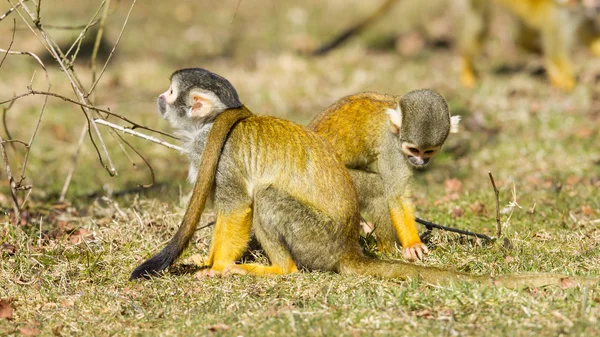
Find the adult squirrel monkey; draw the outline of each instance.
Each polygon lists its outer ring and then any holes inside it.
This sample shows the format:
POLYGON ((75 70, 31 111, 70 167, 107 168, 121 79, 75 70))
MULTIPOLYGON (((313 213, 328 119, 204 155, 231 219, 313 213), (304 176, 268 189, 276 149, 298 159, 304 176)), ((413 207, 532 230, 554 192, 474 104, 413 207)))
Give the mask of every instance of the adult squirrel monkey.
POLYGON ((217 218, 207 262, 209 268, 199 271, 201 277, 234 274, 267 275, 293 273, 301 269, 331 271, 347 274, 364 275, 401 279, 418 278, 431 283, 440 283, 452 280, 469 280, 512 287, 524 285, 535 286, 564 283, 565 276, 550 274, 496 277, 481 276, 393 261, 385 261, 364 256, 359 244, 359 216, 356 192, 346 169, 333 154, 325 139, 297 124, 272 117, 253 115, 239 100, 235 88, 225 79, 202 68, 180 69, 172 75, 170 88, 158 98, 159 111, 178 130, 191 154, 191 169, 199 174, 189 176, 196 183, 179 230, 163 250, 136 268, 130 279, 144 278, 154 275, 171 265, 186 247, 193 235, 207 198, 213 198, 217 218), (244 253, 252 229, 269 259, 270 265, 234 263, 244 253))
POLYGON ((330 143, 336 155, 348 169, 358 193, 360 211, 371 221, 375 223, 374 233, 380 250, 388 252, 395 250, 397 241, 402 244, 404 257, 410 260, 420 258, 429 251, 419 238, 415 221, 414 208, 411 198, 412 167, 421 168, 429 164, 431 160, 439 151, 450 132, 457 132, 460 117, 450 115, 445 99, 433 90, 414 90, 401 97, 370 92, 352 95, 342 98, 316 116, 308 127, 330 143))
MULTIPOLYGON (((500 4, 519 19, 521 26, 520 44, 530 49, 532 41, 536 34, 540 34, 546 72, 552 85, 566 91, 572 90, 576 83, 569 55, 572 46, 579 36, 596 56, 600 56, 600 33, 595 26, 587 8, 581 4, 582 0, 494 0, 500 4)), ((459 39, 461 52, 461 83, 467 87, 472 87, 476 84, 477 76, 473 60, 480 51, 482 43, 487 38, 490 7, 491 0, 468 0, 468 8, 464 20, 462 33, 459 39)))

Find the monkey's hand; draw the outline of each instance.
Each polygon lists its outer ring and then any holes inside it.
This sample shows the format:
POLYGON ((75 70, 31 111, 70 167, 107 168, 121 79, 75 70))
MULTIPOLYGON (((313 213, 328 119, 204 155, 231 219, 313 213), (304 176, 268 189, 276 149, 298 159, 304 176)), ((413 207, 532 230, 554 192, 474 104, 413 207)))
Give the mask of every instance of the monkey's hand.
POLYGON ((425 255, 429 253, 429 251, 426 245, 422 243, 419 243, 403 248, 403 255, 405 259, 412 261, 420 260, 424 258, 425 255))

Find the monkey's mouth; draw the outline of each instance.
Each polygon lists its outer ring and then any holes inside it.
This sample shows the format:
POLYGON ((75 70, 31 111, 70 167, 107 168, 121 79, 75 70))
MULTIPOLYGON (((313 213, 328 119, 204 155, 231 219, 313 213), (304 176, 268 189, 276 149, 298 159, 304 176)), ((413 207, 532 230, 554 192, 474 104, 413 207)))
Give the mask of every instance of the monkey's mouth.
POLYGON ((426 167, 429 163, 430 162, 430 158, 425 158, 423 159, 419 157, 412 156, 408 156, 408 160, 411 165, 417 168, 421 168, 426 167))

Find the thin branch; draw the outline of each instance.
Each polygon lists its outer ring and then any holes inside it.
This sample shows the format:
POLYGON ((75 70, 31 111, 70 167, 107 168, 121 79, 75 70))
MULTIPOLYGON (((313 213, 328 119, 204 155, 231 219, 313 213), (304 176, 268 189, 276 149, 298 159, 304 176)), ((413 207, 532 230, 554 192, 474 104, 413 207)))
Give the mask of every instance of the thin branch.
POLYGON ((80 134, 76 150, 71 159, 71 165, 68 172, 59 197, 59 202, 64 202, 66 194, 74 173, 78 159, 79 154, 82 148, 85 137, 88 132, 88 125, 89 124, 85 123, 80 134))
MULTIPOLYGON (((19 3, 10 8, 4 15, 0 16, 0 21, 4 20, 7 17, 19 7, 22 5, 19 3)), ((24 2, 28 1, 26 0, 22 1, 24 2)))
POLYGON ((151 182, 148 184, 138 184, 138 187, 143 188, 149 188, 153 186, 156 182, 154 171, 151 165, 147 159, 138 151, 127 141, 120 134, 116 133, 114 134, 119 137, 127 146, 139 156, 148 168, 150 172, 151 176, 151 182))
MULTIPOLYGON (((106 1, 104 0, 102 2, 88 23, 79 34, 76 40, 72 44, 70 48, 64 53, 64 58, 68 57, 68 56, 76 45, 77 47, 71 58, 70 63, 72 64, 75 60, 80 50, 80 48, 84 38, 88 31, 92 26, 93 21, 95 20, 106 1)), ((46 25, 43 27, 47 27, 46 25)), ((98 22, 98 20, 95 21, 98 22)))
POLYGON ((499 199, 499 192, 497 188, 491 171, 487 171, 492 184, 495 195, 496 205, 496 221, 497 223, 496 238, 500 238, 501 237, 501 233, 502 227, 500 216, 499 199))
POLYGON ((99 20, 95 20, 86 25, 70 26, 51 25, 45 24, 44 26, 45 28, 61 30, 76 30, 90 28, 94 26, 99 23, 99 20))
POLYGON ((124 32, 125 28, 127 24, 131 13, 136 2, 136 0, 133 0, 129 10, 122 27, 116 42, 108 56, 107 60, 105 62, 100 74, 96 80, 88 91, 87 95, 89 96, 90 94, 94 89, 102 77, 110 60, 115 52, 116 48, 120 41, 124 32))
POLYGON ((78 102, 70 98, 54 93, 35 90, 30 90, 23 94, 18 95, 10 99, 4 101, 0 101, 0 105, 28 96, 33 95, 46 95, 56 97, 68 102, 93 110, 107 114, 113 116, 133 125, 131 129, 137 129, 137 128, 160 134, 167 137, 178 140, 178 138, 166 132, 146 127, 118 114, 106 109, 99 108, 93 105, 78 102))
MULTIPOLYGON (((90 62, 90 68, 92 72, 92 83, 96 83, 96 61, 98 52, 100 45, 101 40, 104 32, 105 24, 106 19, 108 14, 108 10, 110 5, 110 0, 105 0, 107 1, 102 15, 100 21, 100 25, 98 30, 96 34, 96 38, 95 39, 90 62)), ((91 94, 93 87, 92 85, 92 89, 88 90, 87 97, 91 94)), ((104 5, 104 0, 103 3, 104 5)))
POLYGON ((20 209, 16 192, 16 184, 12 175, 10 166, 4 145, 4 140, 0 135, 0 152, 2 156, 9 184, 9 187, 11 192, 11 196, 13 200, 13 206, 16 222, 17 225, 20 221, 20 209))
POLYGON ((5 60, 10 52, 10 50, 14 42, 14 39, 16 31, 16 19, 13 19, 13 29, 10 42, 8 47, 1 61, 0 62, 0 66, 1 68, 5 60))
MULTIPOLYGON (((30 29, 38 38, 58 63, 72 85, 73 89, 82 103, 89 103, 86 99, 81 83, 75 79, 76 75, 69 70, 65 65, 60 55, 60 50, 50 35, 46 33, 41 24, 37 23, 36 25, 37 31, 41 34, 41 38, 36 34, 34 29, 24 20, 25 22, 30 29)), ((101 163, 111 176, 117 175, 117 173, 102 136, 96 125, 86 109, 84 108, 83 110, 89 123, 90 123, 106 157, 108 164, 105 163, 102 155, 98 151, 98 157, 101 163)), ((36 18, 33 13, 29 10, 28 6, 23 3, 23 0, 19 0, 23 9, 35 23, 36 18)), ((97 148, 93 137, 89 136, 95 148, 97 148)))
POLYGON ((29 144, 26 142, 16 139, 11 139, 7 140, 4 140, 0 142, 0 144, 17 143, 19 143, 25 146, 25 147, 29 147, 29 144))
POLYGON ((185 153, 186 151, 182 148, 178 146, 172 144, 165 141, 160 140, 151 136, 134 131, 131 129, 127 128, 114 124, 102 119, 95 119, 95 122, 99 124, 104 125, 123 132, 124 133, 136 136, 155 143, 165 146, 165 147, 185 153))

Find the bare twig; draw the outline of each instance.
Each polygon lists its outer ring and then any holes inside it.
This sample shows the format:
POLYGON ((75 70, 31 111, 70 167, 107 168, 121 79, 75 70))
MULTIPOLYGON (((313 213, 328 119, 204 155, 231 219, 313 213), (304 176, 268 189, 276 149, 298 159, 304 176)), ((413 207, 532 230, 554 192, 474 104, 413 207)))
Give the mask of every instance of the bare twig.
MULTIPOLYGON (((92 85, 87 94, 88 95, 92 92, 100 80, 105 71, 108 64, 116 48, 120 41, 124 31, 129 19, 131 13, 136 2, 136 0, 133 0, 120 32, 116 42, 111 51, 98 77, 92 85)), ((99 43, 98 39, 96 42, 99 43)), ((107 7, 108 9, 108 4, 107 7)))
MULTIPOLYGON (((36 24, 36 29, 31 26, 18 10, 17 11, 25 23, 28 27, 46 48, 57 62, 71 83, 73 89, 77 95, 81 103, 89 104, 84 94, 84 90, 80 82, 75 78, 76 76, 71 68, 66 67, 61 56, 62 53, 56 43, 44 29, 40 22, 36 22, 36 17, 30 10, 27 5, 23 3, 23 0, 19 0, 22 7, 28 15, 36 24), (38 31, 40 35, 36 34, 36 30, 38 31)), ((84 113, 94 132, 105 156, 108 163, 106 163, 95 142, 94 138, 90 135, 90 139, 96 150, 100 161, 103 166, 111 176, 117 175, 117 173, 102 136, 95 123, 89 114, 89 111, 85 108, 83 108, 84 113)))
MULTIPOLYGON (((98 8, 87 24, 80 33, 77 38, 72 44, 70 48, 64 53, 64 58, 71 54, 71 52, 76 45, 77 47, 71 58, 70 63, 72 64, 75 60, 80 50, 81 45, 85 36, 90 28, 94 25, 91 24, 95 21, 96 22, 100 22, 96 18, 101 10, 105 3, 105 0, 103 0, 98 8)), ((49 27, 46 24, 45 27, 49 27)))
MULTIPOLYGON (((90 68, 92 72, 92 83, 96 83, 96 61, 98 52, 104 31, 106 19, 108 15, 108 10, 110 6, 110 0, 106 0, 101 4, 105 4, 103 13, 100 19, 100 25, 96 34, 96 38, 95 39, 90 62, 90 68)), ((85 94, 88 96, 91 94, 92 90, 91 89, 85 94)))
POLYGON ((102 109, 90 104, 81 103, 72 99, 55 93, 36 90, 30 90, 23 94, 18 95, 10 99, 4 101, 0 101, 0 105, 31 95, 46 95, 56 97, 68 102, 93 110, 107 114, 113 116, 122 120, 133 125, 131 129, 142 129, 163 135, 177 140, 178 138, 166 132, 146 127, 129 119, 111 111, 107 109, 102 109))
POLYGON ((76 150, 71 159, 71 165, 68 172, 62 187, 61 192, 59 198, 59 202, 64 202, 66 194, 76 167, 77 162, 79 154, 88 131, 88 124, 86 123, 83 127, 79 138, 76 150))
POLYGON ((152 187, 155 183, 156 181, 154 171, 151 165, 147 159, 138 151, 127 141, 120 135, 117 133, 114 134, 119 137, 121 141, 122 141, 133 151, 139 156, 148 168, 150 172, 151 176, 151 182, 148 184, 138 184, 138 187, 143 188, 148 188, 152 187))
POLYGON ((496 218, 497 226, 496 235, 496 239, 501 237, 502 224, 501 223, 500 217, 499 200, 499 192, 497 188, 491 171, 487 171, 492 184, 495 195, 496 205, 496 218))
POLYGON ((16 29, 16 21, 17 20, 13 19, 13 29, 10 42, 8 48, 7 48, 1 61, 0 62, 0 66, 1 68, 5 60, 10 52, 10 50, 14 42, 14 40, 16 29))
POLYGON ((127 128, 114 124, 102 119, 95 119, 95 122, 99 124, 104 125, 123 132, 124 133, 136 136, 144 139, 164 146, 171 149, 179 151, 183 153, 186 151, 183 148, 147 135, 135 131, 131 129, 127 128))
POLYGON ((0 152, 2 156, 5 167, 6 172, 13 201, 13 207, 16 221, 17 225, 20 221, 20 209, 18 199, 16 193, 16 184, 11 172, 11 170, 7 155, 5 150, 3 138, 0 135, 0 152))
MULTIPOLYGON (((19 3, 10 8, 4 15, 0 16, 0 21, 4 20, 7 17, 19 7, 22 5, 19 3)), ((28 1, 26 0, 22 1, 24 2, 28 1)))
POLYGON ((242 0, 238 0, 238 1, 234 14, 230 23, 232 23, 235 19, 239 10, 242 0))

